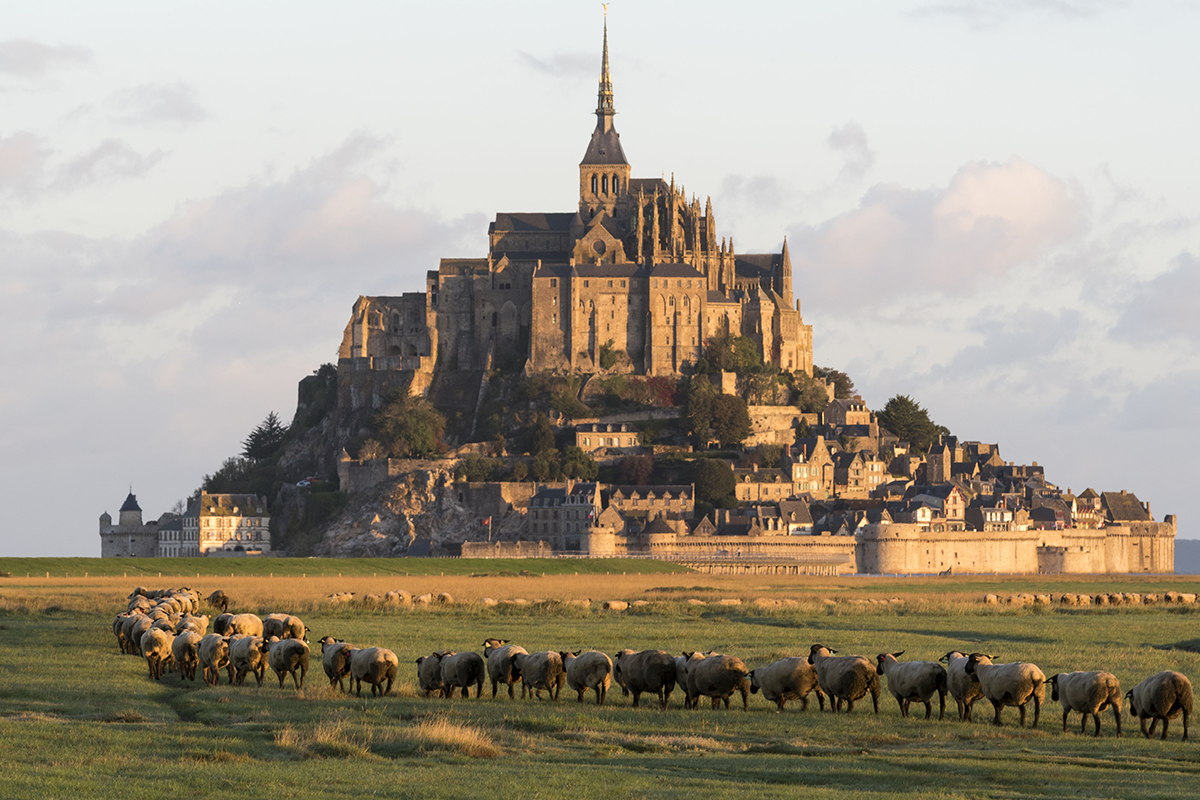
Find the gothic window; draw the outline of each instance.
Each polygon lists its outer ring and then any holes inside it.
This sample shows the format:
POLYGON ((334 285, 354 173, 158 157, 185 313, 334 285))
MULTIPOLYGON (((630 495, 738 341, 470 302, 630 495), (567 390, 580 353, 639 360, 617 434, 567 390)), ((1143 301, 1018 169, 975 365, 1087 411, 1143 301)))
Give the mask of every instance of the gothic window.
POLYGON ((498 314, 493 311, 492 318, 491 322, 493 328, 498 327, 498 314))
POLYGON ((602 193, 608 194, 608 189, 609 185, 608 176, 603 176, 601 184, 602 186, 602 193))
POLYGON ((669 305, 674 307, 675 303, 675 299, 672 295, 669 300, 669 305))
POLYGON ((591 178, 591 192, 596 195, 597 192, 597 178, 594 174, 591 178))
POLYGON ((614 174, 612 181, 613 193, 616 194, 619 192, 619 182, 620 180, 618 176, 614 174))

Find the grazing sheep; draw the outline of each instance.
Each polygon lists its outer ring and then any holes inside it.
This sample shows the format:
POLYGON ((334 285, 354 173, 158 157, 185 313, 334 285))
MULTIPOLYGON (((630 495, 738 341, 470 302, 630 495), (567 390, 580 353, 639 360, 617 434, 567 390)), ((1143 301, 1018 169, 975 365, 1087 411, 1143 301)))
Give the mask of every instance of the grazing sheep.
POLYGON ((417 666, 419 687, 426 698, 432 694, 444 697, 446 696, 444 685, 442 681, 441 659, 447 656, 453 655, 453 651, 443 651, 420 657, 415 660, 417 666))
POLYGON ((129 654, 141 656, 140 642, 144 633, 152 628, 153 622, 148 615, 136 615, 127 619, 124 625, 123 630, 129 654))
POLYGON ((409 591, 401 590, 397 591, 393 590, 385 593, 384 598, 385 603, 395 605, 403 605, 407 606, 412 604, 412 595, 409 591))
POLYGON ((310 660, 310 651, 306 641, 295 639, 282 639, 269 642, 268 657, 268 663, 279 679, 279 688, 283 688, 285 676, 291 675, 295 689, 302 689, 310 660))
POLYGON ((468 699, 470 686, 475 685, 477 690, 476 699, 481 696, 485 675, 485 666, 483 658, 473 651, 449 655, 441 660, 441 674, 444 696, 453 698, 454 690, 461 687, 463 697, 468 699))
POLYGON ((233 615, 229 621, 227 633, 232 634, 239 634, 262 637, 264 634, 262 619, 253 614, 246 613, 233 615))
MULTIPOLYGON (((965 673, 965 667, 969 656, 959 651, 950 651, 938 660, 947 663, 947 684, 950 694, 956 701, 960 721, 972 721, 972 705, 983 696, 978 677, 965 673)), ((991 657, 980 655, 980 662, 991 664, 991 657)))
POLYGON ((350 654, 353 648, 341 640, 336 640, 331 636, 327 636, 320 640, 323 667, 332 688, 335 684, 339 690, 344 691, 343 681, 350 673, 350 654))
POLYGON ((179 670, 181 680, 188 679, 194 682, 197 668, 199 664, 199 658, 197 648, 199 643, 203 637, 200 633, 192 630, 186 630, 176 636, 172 644, 172 656, 179 670))
POLYGON ((802 709, 807 709, 807 695, 815 690, 822 711, 824 710, 825 696, 819 686, 816 670, 804 657, 789 657, 752 670, 750 674, 750 690, 752 694, 762 691, 764 699, 777 704, 777 712, 781 712, 789 699, 800 699, 802 709))
POLYGON ((185 613, 176 624, 176 633, 181 633, 187 630, 191 630, 203 636, 207 633, 209 622, 208 616, 202 615, 194 615, 190 613, 185 613))
POLYGON ((351 654, 351 680, 356 684, 356 694, 361 696, 361 684, 364 679, 371 685, 372 697, 378 692, 382 696, 390 692, 397 675, 399 662, 394 652, 383 648, 372 647, 353 650, 351 654), (381 685, 386 681, 386 689, 381 685))
POLYGON ((1063 709, 1063 731, 1066 732, 1068 716, 1071 711, 1081 712, 1081 734, 1085 733, 1089 715, 1093 718, 1096 738, 1101 730, 1099 712, 1111 706, 1116 723, 1117 737, 1121 736, 1121 713, 1122 697, 1118 679, 1108 671, 1059 673, 1050 678, 1051 700, 1061 702, 1063 709))
POLYGON ((230 623, 234 615, 226 613, 222 613, 213 620, 212 627, 213 633, 223 636, 229 633, 230 623))
POLYGON ((1183 714, 1183 741, 1187 741, 1189 720, 1193 707, 1193 691, 1189 679, 1179 672, 1164 671, 1151 676, 1135 686, 1124 695, 1129 702, 1129 710, 1131 717, 1139 719, 1141 731, 1146 738, 1151 738, 1159 719, 1163 724, 1161 739, 1166 740, 1169 720, 1183 714), (1146 726, 1146 719, 1152 720, 1148 732, 1146 726))
POLYGON ((147 662, 150 677, 155 680, 160 680, 165 669, 173 663, 172 647, 174 635, 168 631, 152 627, 144 633, 140 639, 140 648, 143 656, 147 662))
POLYGON ((837 651, 815 643, 810 649, 809 661, 816 669, 819 687, 830 697, 830 706, 833 713, 841 712, 842 702, 846 702, 846 712, 851 713, 854 703, 870 692, 875 713, 879 712, 878 702, 880 690, 879 674, 869 660, 860 655, 836 656, 837 651))
POLYGON ((293 638, 307 642, 310 629, 304 624, 300 618, 289 614, 275 613, 263 618, 263 636, 267 638, 274 636, 282 639, 293 638))
MULTIPOLYGON (((625 649, 620 651, 612 658, 614 665, 613 679, 621 688, 624 696, 629 696, 630 692, 627 684, 623 677, 615 669, 616 659, 623 655, 631 655, 637 651, 630 649, 625 649)), ((675 659, 677 663, 680 659, 675 659)), ((682 660, 686 661, 686 657, 682 660)))
POLYGON ((210 606, 223 612, 227 612, 231 601, 223 590, 216 590, 209 595, 206 600, 210 606))
POLYGON ((635 653, 624 649, 614 657, 614 679, 633 695, 633 706, 638 707, 641 693, 648 692, 655 694, 659 700, 660 708, 666 709, 669 703, 669 697, 676 684, 676 671, 675 662, 668 652, 657 650, 646 650, 635 653))
POLYGON ((264 679, 268 661, 270 642, 261 637, 248 636, 240 638, 230 646, 230 663, 235 671, 235 678, 234 682, 238 685, 243 685, 246 675, 251 673, 255 676, 257 685, 261 687, 264 679))
POLYGON ((440 604, 454 604, 455 600, 454 600, 453 596, 446 592, 440 592, 436 597, 436 602, 440 604))
POLYGON ((1037 727, 1040 716, 1040 707, 1045 698, 1045 675, 1035 664, 1020 662, 1001 664, 988 663, 990 658, 976 652, 970 656, 965 667, 966 674, 978 676, 983 696, 991 702, 995 710, 994 726, 1001 725, 1001 713, 1004 706, 1015 706, 1019 708, 1021 726, 1025 727, 1026 705, 1032 700, 1034 707, 1034 719, 1032 727, 1037 727))
POLYGON ((945 702, 947 691, 947 672, 939 663, 923 661, 900 662, 896 659, 905 651, 894 653, 878 654, 877 659, 877 672, 887 678, 887 687, 898 703, 903 717, 909 717, 910 702, 917 701, 923 703, 926 709, 926 720, 930 719, 932 709, 931 698, 936 693, 939 698, 939 720, 944 720, 945 702))
POLYGON ((123 612, 115 615, 112 625, 112 631, 117 640, 119 652, 123 654, 128 653, 127 642, 124 631, 124 627, 127 621, 132 617, 137 615, 130 612, 123 612))
POLYGON ((484 657, 487 661, 488 675, 492 685, 492 698, 496 696, 499 683, 507 684, 510 700, 515 696, 513 684, 521 679, 520 671, 514 670, 512 663, 512 655, 528 653, 523 647, 509 644, 507 640, 493 639, 484 641, 484 657))
POLYGON ((691 666, 707 656, 701 651, 684 651, 680 656, 674 658, 676 669, 676 683, 684 692, 684 709, 691 709, 696 707, 698 699, 691 694, 688 681, 688 674, 691 666))
POLYGON ((693 708, 698 707, 699 697, 710 697, 712 708, 719 708, 718 703, 723 700, 725 709, 730 707, 730 698, 735 691, 741 693, 744 710, 748 710, 748 700, 750 683, 748 678, 749 672, 742 660, 733 656, 711 653, 689 666, 687 674, 687 694, 693 701, 693 708))
POLYGON ((535 653, 518 653, 511 656, 513 667, 520 673, 523 684, 522 689, 522 699, 524 699, 528 690, 529 698, 541 699, 540 693, 544 690, 548 692, 550 699, 557 701, 562 685, 566 681, 561 656, 556 651, 542 651, 535 653))
POLYGON ((130 599, 127 605, 127 611, 132 612, 136 610, 144 612, 149 610, 153 607, 153 603, 147 597, 138 595, 130 599))
POLYGON ((611 684, 613 667, 612 660, 605 653, 593 650, 588 652, 560 653, 563 663, 568 686, 578 693, 578 703, 583 703, 586 692, 590 689, 595 691, 597 705, 603 705, 607 691, 611 684))
POLYGON ((229 662, 229 642, 228 638, 215 633, 203 636, 199 643, 198 648, 199 663, 202 668, 202 677, 206 684, 213 686, 219 684, 220 670, 228 666, 229 662))

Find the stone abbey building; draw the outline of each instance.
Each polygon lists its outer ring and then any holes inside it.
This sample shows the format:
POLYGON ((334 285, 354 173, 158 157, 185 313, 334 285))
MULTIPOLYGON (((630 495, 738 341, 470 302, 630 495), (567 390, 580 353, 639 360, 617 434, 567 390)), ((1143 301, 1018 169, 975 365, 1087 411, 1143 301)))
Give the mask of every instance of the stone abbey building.
MULTIPOLYGON (((434 372, 481 371, 494 365, 525 365, 529 371, 592 372, 600 370, 602 350, 613 370, 652 375, 678 374, 699 358, 708 339, 724 332, 753 338, 766 360, 783 370, 812 372, 812 330, 803 321, 793 290, 791 264, 786 241, 778 253, 736 254, 732 239, 718 236, 712 203, 687 194, 683 187, 659 178, 635 178, 614 124, 615 109, 605 28, 595 127, 579 165, 579 203, 575 211, 548 213, 498 213, 489 227, 489 251, 484 258, 444 258, 427 276, 424 292, 358 298, 339 351, 339 370, 389 374, 390 379, 363 381, 355 396, 371 388, 377 397, 402 377, 417 391, 426 391, 434 372)), ((348 398, 354 407, 371 404, 367 397, 348 398)))

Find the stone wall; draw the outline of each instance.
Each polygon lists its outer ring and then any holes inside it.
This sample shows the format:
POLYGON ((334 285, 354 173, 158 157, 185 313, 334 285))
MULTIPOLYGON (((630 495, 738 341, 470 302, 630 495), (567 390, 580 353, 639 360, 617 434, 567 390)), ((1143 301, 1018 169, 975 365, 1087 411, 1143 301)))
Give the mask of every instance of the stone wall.
POLYGON ((462 545, 462 558, 551 558, 553 554, 549 545, 545 541, 529 542, 520 541, 516 542, 467 542, 462 545))
POLYGON ((753 405, 748 407, 751 424, 751 433, 744 443, 747 448, 763 444, 780 445, 792 445, 795 440, 795 429, 799 424, 800 419, 806 419, 811 426, 819 423, 819 414, 805 414, 793 406, 763 406, 753 405))

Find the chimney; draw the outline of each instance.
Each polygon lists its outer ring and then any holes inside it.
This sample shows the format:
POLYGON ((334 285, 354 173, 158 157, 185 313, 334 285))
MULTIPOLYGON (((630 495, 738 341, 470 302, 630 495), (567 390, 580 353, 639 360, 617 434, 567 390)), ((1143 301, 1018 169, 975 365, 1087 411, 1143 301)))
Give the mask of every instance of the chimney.
POLYGON ((759 466, 756 462, 752 466, 752 471, 756 473, 758 472, 759 466))

